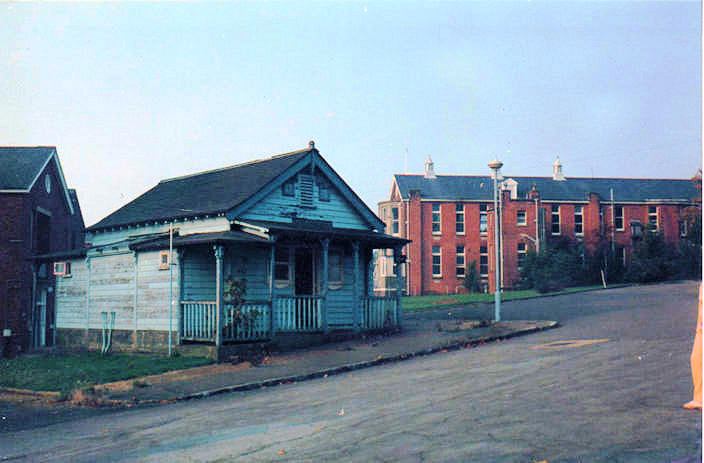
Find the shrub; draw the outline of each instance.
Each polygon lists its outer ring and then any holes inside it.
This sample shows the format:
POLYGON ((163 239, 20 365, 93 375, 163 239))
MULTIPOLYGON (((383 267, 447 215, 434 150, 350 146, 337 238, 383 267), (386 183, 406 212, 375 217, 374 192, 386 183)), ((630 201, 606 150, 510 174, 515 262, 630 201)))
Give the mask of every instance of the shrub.
POLYGON ((464 282, 464 287, 471 293, 477 293, 481 292, 481 285, 480 278, 479 274, 477 270, 477 264, 475 260, 472 260, 467 267, 467 271, 464 282))

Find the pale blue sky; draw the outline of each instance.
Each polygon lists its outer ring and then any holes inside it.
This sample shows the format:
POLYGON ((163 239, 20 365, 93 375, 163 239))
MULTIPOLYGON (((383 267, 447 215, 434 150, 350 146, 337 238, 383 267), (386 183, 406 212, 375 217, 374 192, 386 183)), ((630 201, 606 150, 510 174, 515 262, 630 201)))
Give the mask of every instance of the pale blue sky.
POLYGON ((690 177, 701 164, 701 13, 699 3, 589 3, 289 2, 258 4, 3 4, 0 12, 0 145, 57 145, 69 183, 78 190, 87 224, 93 223, 164 178, 222 166, 304 147, 313 138, 323 155, 374 210, 376 202, 388 196, 392 173, 403 172, 406 149, 409 172, 421 172, 424 158, 432 154, 438 173, 486 174, 489 159, 501 157, 508 175, 549 175, 555 155, 560 154, 566 176, 690 177))

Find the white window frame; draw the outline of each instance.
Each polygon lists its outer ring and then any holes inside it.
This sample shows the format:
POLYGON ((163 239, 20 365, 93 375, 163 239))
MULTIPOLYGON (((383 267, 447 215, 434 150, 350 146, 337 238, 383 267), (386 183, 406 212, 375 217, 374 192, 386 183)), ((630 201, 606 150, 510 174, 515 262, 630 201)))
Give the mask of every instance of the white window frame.
POLYGON ((489 274, 489 261, 488 246, 486 245, 481 246, 480 244, 480 250, 479 269, 480 277, 483 278, 488 278, 489 274), (486 258, 486 273, 482 273, 482 257, 486 258))
POLYGON ((434 245, 431 249, 431 269, 433 278, 442 278, 442 247, 438 245, 434 245), (439 273, 435 273, 435 267, 436 265, 434 261, 435 257, 439 257, 439 264, 437 264, 439 269, 439 273), (437 248, 437 253, 436 251, 437 248))
POLYGON ((584 236, 584 209, 582 205, 575 205, 574 208, 575 235, 580 236, 584 236), (581 231, 577 231, 577 226, 581 227, 581 231), (580 217, 580 223, 577 222, 577 217, 580 217))
POLYGON ((551 205, 551 234, 555 236, 561 235, 561 220, 560 213, 561 207, 558 205, 551 205), (558 230, 559 231, 555 232, 553 227, 555 223, 554 218, 557 217, 557 222, 558 230), (557 209, 555 212, 555 207, 557 209))
POLYGON ((456 245, 456 249, 455 272, 455 276, 458 278, 466 278, 466 247, 463 245, 456 245), (457 252, 458 248, 462 248, 462 252, 457 252), (457 272, 462 268, 462 273, 461 275, 457 272), (461 257, 461 263, 458 261, 461 257))
POLYGON ((488 231, 488 204, 479 204, 479 231, 480 235, 487 235, 488 231), (484 225, 484 230, 482 230, 482 225, 484 225), (482 217, 484 219, 482 222, 482 217))
POLYGON ((431 208, 431 231, 433 235, 442 235, 442 225, 441 204, 439 203, 432 203, 431 208), (436 224, 438 229, 436 230, 434 229, 436 224), (435 210, 437 206, 437 211, 435 210))
POLYGON ((462 203, 455 203, 455 229, 456 235, 463 236, 465 235, 466 226, 465 225, 465 205, 462 203), (458 231, 458 226, 461 225, 461 231, 458 231), (457 219, 461 216, 461 220, 457 219))
POLYGON ((614 223, 613 225, 616 231, 624 231, 625 229, 624 223, 625 224, 624 210, 623 206, 614 206, 614 223), (618 227, 617 224, 620 219, 621 225, 621 227, 618 227), (620 209, 620 213, 619 215, 619 211, 620 209))
POLYGON ((527 254, 527 246, 525 242, 518 242, 517 245, 517 268, 518 270, 522 270, 523 266, 521 264, 521 255, 524 261, 527 254))
POLYGON ((516 225, 519 226, 527 226, 527 211, 522 209, 516 211, 516 225), (521 217, 522 215, 522 219, 521 221, 521 217))
POLYGON ((656 233, 659 229, 659 219, 658 215, 659 209, 658 211, 658 206, 648 206, 648 225, 652 227, 651 218, 654 217, 655 219, 655 228, 651 231, 656 233), (655 212, 651 212, 651 208, 653 208, 655 212))

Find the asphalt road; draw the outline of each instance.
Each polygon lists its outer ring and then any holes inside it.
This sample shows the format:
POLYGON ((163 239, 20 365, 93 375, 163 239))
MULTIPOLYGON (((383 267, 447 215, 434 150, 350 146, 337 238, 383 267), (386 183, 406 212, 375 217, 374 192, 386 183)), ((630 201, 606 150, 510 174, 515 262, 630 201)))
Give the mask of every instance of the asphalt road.
POLYGON ((225 461, 528 461, 643 462, 699 461, 701 450, 701 413, 683 410, 680 405, 691 398, 689 358, 696 318, 696 284, 685 283, 610 290, 507 303, 504 307, 505 319, 557 319, 564 325, 558 329, 477 348, 441 354, 307 382, 169 405, 91 416, 44 427, 0 435, 0 461, 225 461), (561 343, 552 348, 535 348, 557 340, 609 340, 576 347, 561 343))

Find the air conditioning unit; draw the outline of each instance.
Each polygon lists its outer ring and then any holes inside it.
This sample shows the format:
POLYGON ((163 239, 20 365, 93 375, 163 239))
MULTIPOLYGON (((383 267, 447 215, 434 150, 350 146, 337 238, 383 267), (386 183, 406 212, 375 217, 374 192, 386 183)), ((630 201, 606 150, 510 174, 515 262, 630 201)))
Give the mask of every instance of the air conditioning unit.
POLYGON ((53 276, 59 276, 65 277, 71 275, 71 269, 70 262, 55 262, 53 265, 53 276))

